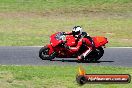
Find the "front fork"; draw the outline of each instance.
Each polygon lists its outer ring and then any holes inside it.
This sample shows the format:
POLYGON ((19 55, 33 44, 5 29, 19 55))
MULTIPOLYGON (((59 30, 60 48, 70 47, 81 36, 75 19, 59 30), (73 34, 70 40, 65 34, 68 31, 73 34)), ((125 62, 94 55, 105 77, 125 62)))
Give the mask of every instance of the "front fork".
POLYGON ((58 53, 54 52, 54 50, 51 44, 48 44, 47 46, 49 49, 49 55, 50 55, 49 59, 51 60, 55 58, 57 54, 58 53))
POLYGON ((50 55, 54 52, 53 48, 51 44, 48 44, 47 46, 49 49, 49 55, 50 55))

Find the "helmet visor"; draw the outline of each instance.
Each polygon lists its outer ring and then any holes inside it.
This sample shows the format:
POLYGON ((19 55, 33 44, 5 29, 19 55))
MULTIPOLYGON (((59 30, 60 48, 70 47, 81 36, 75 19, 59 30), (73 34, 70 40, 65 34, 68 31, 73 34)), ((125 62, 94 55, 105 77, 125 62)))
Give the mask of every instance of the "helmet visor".
POLYGON ((72 31, 73 35, 79 35, 80 33, 80 31, 74 32, 76 31, 72 31))

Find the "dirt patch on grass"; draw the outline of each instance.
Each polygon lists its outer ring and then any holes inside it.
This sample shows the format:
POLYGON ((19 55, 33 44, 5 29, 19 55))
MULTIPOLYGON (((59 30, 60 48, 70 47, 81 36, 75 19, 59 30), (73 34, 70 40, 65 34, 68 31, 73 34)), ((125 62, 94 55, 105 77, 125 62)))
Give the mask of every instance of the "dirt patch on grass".
POLYGON ((35 17, 40 17, 40 14, 33 12, 0 12, 0 18, 22 18, 35 17))
POLYGON ((91 10, 83 9, 79 11, 69 10, 65 10, 65 11, 62 9, 56 9, 58 10, 43 11, 36 12, 32 11, 33 12, 29 11, 31 12, 24 11, 26 12, 22 11, 14 12, 0 12, 0 18, 43 18, 41 17, 48 18, 53 18, 55 19, 57 17, 64 17, 62 18, 66 17, 73 18, 83 17, 96 18, 102 18, 100 19, 107 18, 132 18, 132 12, 128 12, 124 13, 116 12, 115 13, 111 12, 104 12, 91 10))

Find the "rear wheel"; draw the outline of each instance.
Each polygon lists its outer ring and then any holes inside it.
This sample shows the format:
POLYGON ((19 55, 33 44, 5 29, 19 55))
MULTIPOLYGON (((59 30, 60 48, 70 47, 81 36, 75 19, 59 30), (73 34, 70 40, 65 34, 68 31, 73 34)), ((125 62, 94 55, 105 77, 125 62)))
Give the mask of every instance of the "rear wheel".
POLYGON ((43 60, 49 60, 50 58, 49 52, 49 48, 46 46, 42 47, 39 51, 39 57, 43 60))
POLYGON ((103 56, 104 52, 103 48, 101 47, 98 48, 93 51, 87 56, 86 56, 85 60, 87 61, 91 61, 89 62, 93 61, 97 61, 103 56))

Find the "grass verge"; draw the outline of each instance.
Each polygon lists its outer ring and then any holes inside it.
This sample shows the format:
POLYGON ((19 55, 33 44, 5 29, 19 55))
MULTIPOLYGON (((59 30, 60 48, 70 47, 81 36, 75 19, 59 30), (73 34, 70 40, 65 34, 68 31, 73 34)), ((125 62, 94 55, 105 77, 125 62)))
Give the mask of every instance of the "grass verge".
POLYGON ((132 1, 130 0, 27 0, 0 0, 0 45, 3 46, 29 46, 44 45, 48 43, 49 41, 49 36, 53 33, 60 31, 71 31, 72 27, 75 25, 80 25, 85 29, 83 30, 87 32, 92 36, 98 35, 101 36, 105 36, 109 39, 109 43, 108 46, 132 46, 132 20, 132 1))
MULTIPOLYGON (((126 88, 130 88, 132 85, 131 83, 127 84, 88 84, 81 86, 78 85, 75 80, 75 77, 78 71, 78 66, 0 66, 0 88, 81 88, 79 87, 84 88, 92 87, 97 88, 119 88, 121 87, 126 88)), ((132 68, 130 67, 120 67, 102 66, 85 66, 87 65, 83 66, 88 74, 96 74, 94 73, 101 74, 128 74, 132 75, 132 71, 131 73, 132 68)))

